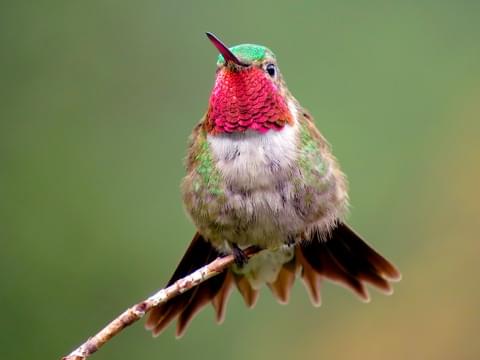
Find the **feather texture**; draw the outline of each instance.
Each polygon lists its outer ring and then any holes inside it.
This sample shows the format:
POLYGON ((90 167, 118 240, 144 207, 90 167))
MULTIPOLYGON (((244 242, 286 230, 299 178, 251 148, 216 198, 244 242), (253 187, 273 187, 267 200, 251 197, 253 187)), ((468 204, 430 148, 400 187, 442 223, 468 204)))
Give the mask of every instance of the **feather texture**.
POLYGON ((364 284, 369 283, 389 295, 392 291, 389 281, 397 281, 401 278, 398 270, 387 260, 375 251, 344 223, 338 223, 336 227, 330 231, 327 240, 321 239, 319 235, 314 233, 312 239, 299 243, 300 254, 297 250, 297 257, 303 269, 303 278, 315 304, 319 302, 318 283, 322 277, 338 282, 353 290, 362 300, 369 301, 369 294, 364 284))
MULTIPOLYGON (((283 304, 287 303, 297 273, 300 273, 314 306, 321 305, 320 289, 321 281, 325 279, 337 282, 351 289, 364 301, 369 301, 369 295, 366 286, 367 282, 385 293, 392 293, 390 282, 400 280, 400 273, 392 264, 374 250, 344 223, 340 223, 330 232, 327 239, 323 239, 315 232, 311 239, 306 239, 295 245, 295 256, 283 264, 275 280, 267 284, 278 301, 283 304)), ((160 334, 173 320, 177 319, 176 336, 181 337, 192 319, 204 307, 211 302, 215 310, 217 322, 221 323, 225 316, 226 304, 235 284, 248 308, 254 307, 259 297, 259 290, 253 287, 245 274, 228 269, 222 273, 204 282, 198 286, 151 310, 146 326, 155 335, 160 334)), ((212 261, 221 254, 197 232, 168 285, 212 261)))
POLYGON ((217 75, 208 110, 192 134, 186 163, 187 173, 182 183, 182 196, 185 207, 198 231, 169 282, 170 284, 213 260, 224 252, 229 252, 233 243, 241 249, 252 245, 265 249, 242 267, 233 267, 152 310, 146 325, 155 335, 164 330, 173 320, 177 319, 177 336, 181 336, 194 316, 210 301, 215 309, 217 322, 223 322, 228 299, 234 283, 248 307, 253 307, 258 299, 260 287, 266 283, 280 303, 287 303, 297 273, 299 273, 315 307, 321 304, 320 284, 325 279, 335 281, 351 289, 364 301, 369 301, 367 283, 386 293, 392 293, 390 282, 400 280, 400 274, 396 268, 361 239, 358 235, 342 222, 348 209, 348 197, 346 180, 326 140, 315 126, 313 119, 290 93, 277 66, 276 58, 270 50, 259 45, 246 44, 235 47, 236 52, 248 55, 241 67, 223 59, 217 65, 217 75))
MULTIPOLYGON (((205 306, 209 301, 213 300, 222 288, 226 278, 226 273, 221 274, 206 281, 194 288, 153 309, 150 313, 146 323, 146 328, 152 330, 154 335, 159 335, 174 319, 178 317, 177 336, 181 336, 189 322, 199 310, 205 306)), ((200 235, 197 232, 176 270, 167 284, 168 286, 204 265, 209 263, 221 254, 200 235)))
POLYGON ((273 294, 277 299, 279 303, 283 304, 287 304, 289 300, 290 292, 295 280, 296 272, 297 268, 295 258, 282 266, 277 276, 277 279, 272 283, 267 283, 268 287, 269 287, 273 294))

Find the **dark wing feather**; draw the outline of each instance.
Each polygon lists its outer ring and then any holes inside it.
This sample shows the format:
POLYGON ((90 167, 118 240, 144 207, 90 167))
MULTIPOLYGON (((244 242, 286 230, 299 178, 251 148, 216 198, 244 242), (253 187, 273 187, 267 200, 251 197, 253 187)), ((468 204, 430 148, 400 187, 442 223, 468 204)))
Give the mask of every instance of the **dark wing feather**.
MULTIPOLYGON (((169 325, 171 321, 178 317, 177 336, 181 336, 189 322, 199 310, 215 298, 221 289, 226 278, 226 271, 214 277, 193 288, 158 306, 151 310, 146 323, 146 328, 152 331, 154 335, 158 335, 169 325)), ((168 286, 180 279, 212 261, 221 254, 197 232, 191 243, 173 275, 167 284, 168 286)))
POLYGON ((324 241, 316 232, 311 239, 304 241, 298 245, 297 260, 302 267, 302 277, 312 298, 312 302, 317 305, 320 301, 318 286, 321 277, 336 281, 350 288, 366 302, 370 299, 364 283, 369 283, 387 293, 391 293, 392 289, 389 281, 396 281, 400 279, 400 274, 396 268, 367 244, 352 230, 346 224, 339 222, 324 241))
MULTIPOLYGON (((297 269, 301 268, 302 279, 308 290, 313 304, 317 306, 321 303, 319 287, 323 278, 336 281, 350 288, 364 300, 368 302, 369 296, 365 286, 368 283, 387 293, 392 291, 390 282, 400 280, 400 274, 394 266, 362 240, 358 235, 345 224, 340 222, 331 231, 326 239, 322 238, 316 232, 312 237, 296 245, 295 259, 285 264, 280 271, 277 280, 268 285, 277 299, 282 303, 288 302, 289 293, 294 281, 297 269)), ((193 317, 206 305, 211 302, 216 312, 217 322, 223 321, 227 301, 235 283, 248 307, 253 307, 257 301, 259 293, 257 289, 252 288, 246 277, 228 270, 206 281, 192 289, 154 308, 150 313, 146 325, 155 335, 159 334, 177 317, 177 337, 182 336, 193 317)), ((210 243, 197 233, 175 271, 167 286, 209 263, 221 255, 210 243)))

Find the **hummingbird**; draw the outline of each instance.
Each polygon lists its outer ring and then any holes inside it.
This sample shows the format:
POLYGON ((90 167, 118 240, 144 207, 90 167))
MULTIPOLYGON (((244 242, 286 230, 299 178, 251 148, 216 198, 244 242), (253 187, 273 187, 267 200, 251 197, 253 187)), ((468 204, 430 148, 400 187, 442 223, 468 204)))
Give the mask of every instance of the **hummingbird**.
POLYGON ((154 308, 150 313, 145 326, 157 336, 173 321, 177 320, 176 336, 182 336, 193 317, 210 302, 213 306, 219 323, 223 321, 227 301, 234 287, 238 289, 247 307, 254 307, 262 286, 267 285, 280 303, 287 303, 292 285, 297 277, 302 280, 314 306, 320 306, 320 284, 325 278, 352 289, 364 302, 370 299, 365 285, 369 284, 388 294, 392 292, 391 282, 400 280, 401 275, 394 265, 368 245, 345 221, 349 205, 346 179, 331 151, 331 146, 315 126, 312 116, 293 96, 286 85, 273 52, 263 45, 243 44, 229 48, 212 33, 205 34, 220 53, 217 58, 215 81, 206 112, 194 129, 190 138, 186 163, 186 174, 181 185, 182 196, 185 208, 197 231, 167 286, 220 256, 234 254, 234 264, 217 276, 154 308), (263 250, 248 260, 243 250, 253 245, 263 250))

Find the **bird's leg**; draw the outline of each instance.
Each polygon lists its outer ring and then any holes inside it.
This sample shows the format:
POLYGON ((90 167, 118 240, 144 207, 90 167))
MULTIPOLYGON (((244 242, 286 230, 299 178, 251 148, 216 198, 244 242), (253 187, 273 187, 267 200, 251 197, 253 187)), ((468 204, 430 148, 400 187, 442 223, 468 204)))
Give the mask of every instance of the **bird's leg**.
POLYGON ((247 263, 248 259, 248 258, 242 249, 235 243, 231 243, 231 247, 234 258, 234 261, 236 265, 240 268, 244 266, 247 263))
POLYGON ((296 244, 297 240, 295 236, 288 236, 286 242, 285 240, 285 245, 287 245, 289 247, 294 246, 296 244))

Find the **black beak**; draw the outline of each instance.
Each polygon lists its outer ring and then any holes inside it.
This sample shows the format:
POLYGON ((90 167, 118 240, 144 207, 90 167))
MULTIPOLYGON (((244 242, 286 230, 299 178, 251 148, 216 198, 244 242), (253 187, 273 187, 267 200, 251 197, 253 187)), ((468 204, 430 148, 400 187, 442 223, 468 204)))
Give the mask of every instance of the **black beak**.
POLYGON ((226 63, 231 62, 236 64, 240 66, 246 67, 250 65, 243 62, 242 62, 229 50, 227 46, 212 33, 210 32, 206 32, 206 34, 209 39, 222 55, 226 62, 226 63))

